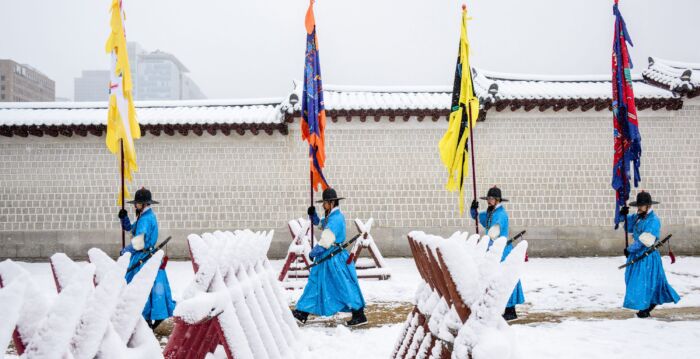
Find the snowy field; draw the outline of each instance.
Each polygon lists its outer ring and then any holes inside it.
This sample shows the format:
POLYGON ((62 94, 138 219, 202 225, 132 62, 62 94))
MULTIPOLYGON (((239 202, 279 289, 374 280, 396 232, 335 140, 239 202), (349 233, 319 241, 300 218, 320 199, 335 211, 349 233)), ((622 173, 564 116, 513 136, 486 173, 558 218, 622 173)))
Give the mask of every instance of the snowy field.
MULTIPOLYGON (((633 319, 633 311, 620 310, 624 292, 624 271, 616 268, 625 261, 622 257, 607 258, 531 258, 526 265, 522 280, 527 302, 517 310, 525 320, 513 325, 518 338, 519 348, 523 358, 700 358, 700 257, 680 257, 672 266, 665 256, 664 263, 669 281, 682 297, 678 305, 662 305, 657 318, 648 320, 633 319), (687 314, 670 315, 676 309, 687 314)), ((401 329, 401 322, 363 329, 348 329, 342 326, 308 325, 303 328, 313 358, 328 358, 331 354, 334 359, 355 358, 388 358, 401 329)), ((361 280, 361 287, 368 303, 393 305, 411 302, 420 279, 412 259, 395 258, 386 260, 392 271, 392 277, 389 281, 361 280)), ((179 299, 184 288, 194 276, 190 262, 169 262, 167 270, 175 299, 179 299)), ((47 295, 56 296, 49 265, 45 263, 23 263, 40 285, 46 289, 47 295)), ((291 303, 301 295, 301 291, 287 291, 291 303)), ((273 261, 273 268, 281 268, 283 261, 273 261)))

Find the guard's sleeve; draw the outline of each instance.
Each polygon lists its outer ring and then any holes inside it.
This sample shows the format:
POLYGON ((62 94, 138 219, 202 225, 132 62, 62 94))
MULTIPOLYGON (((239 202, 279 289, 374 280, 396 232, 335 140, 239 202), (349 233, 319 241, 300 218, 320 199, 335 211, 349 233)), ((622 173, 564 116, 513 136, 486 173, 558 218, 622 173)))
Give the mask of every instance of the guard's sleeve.
POLYGON ((141 235, 145 236, 144 237, 144 248, 150 248, 155 246, 155 242, 157 238, 155 238, 153 227, 156 225, 152 220, 148 220, 144 219, 138 221, 137 226, 134 232, 134 237, 141 235))
POLYGON ((121 249, 120 254, 120 256, 128 252, 129 253, 130 253, 133 255, 136 251, 131 244, 130 244, 125 247, 121 249))
POLYGON ((139 251, 143 250, 144 248, 145 241, 144 236, 145 238, 144 234, 134 236, 131 240, 131 245, 134 250, 139 251))
POLYGON ((121 226, 124 231, 131 231, 132 227, 131 223, 127 215, 126 217, 121 218, 121 226))
POLYGON ((629 253, 635 255, 640 252, 644 249, 644 247, 641 241, 636 239, 629 245, 628 249, 629 253))
POLYGON ((331 247, 335 242, 336 241, 336 237, 332 230, 328 229, 324 229, 321 234, 321 240, 320 238, 318 245, 326 249, 331 247))
POLYGON ((321 255, 325 252, 326 249, 320 245, 316 244, 313 248, 309 253, 309 256, 312 260, 317 257, 321 255))
POLYGON ((636 218, 637 214, 631 214, 627 215, 627 232, 633 232, 634 230, 634 225, 636 218))
POLYGON ((317 213, 314 213, 313 216, 310 216, 310 219, 313 225, 319 225, 320 221, 320 219, 317 213))
POLYGON ((470 208, 470 215, 472 219, 476 219, 478 215, 478 210, 474 208, 470 208))
POLYGON ((509 220, 506 210, 502 210, 497 213, 498 217, 496 221, 499 224, 500 236, 508 238, 509 234, 509 220))
POLYGON ((647 247, 651 247, 655 242, 657 237, 652 234, 648 232, 643 232, 639 237, 640 242, 647 247))
POLYGON ((649 232, 652 235, 658 240, 660 237, 660 231, 661 225, 660 220, 655 215, 652 220, 645 224, 645 232, 649 232))
POLYGON ((487 211, 483 211, 479 213, 479 224, 483 225, 481 226, 485 228, 486 228, 486 224, 488 216, 486 212, 487 211))
POLYGON ((345 219, 342 215, 340 216, 335 216, 332 222, 332 226, 329 227, 333 232, 335 236, 335 244, 342 244, 346 239, 346 230, 345 219))

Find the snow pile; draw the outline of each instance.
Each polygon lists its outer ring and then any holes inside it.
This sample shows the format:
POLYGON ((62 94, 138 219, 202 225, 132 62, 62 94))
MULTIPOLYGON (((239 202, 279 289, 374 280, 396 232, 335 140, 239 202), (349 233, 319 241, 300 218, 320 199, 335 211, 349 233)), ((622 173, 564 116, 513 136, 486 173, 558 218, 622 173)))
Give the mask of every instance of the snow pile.
POLYGON ((161 251, 157 252, 136 275, 131 284, 127 285, 124 276, 130 258, 128 253, 116 262, 98 249, 91 249, 88 256, 95 261, 86 265, 79 265, 61 252, 51 256, 51 267, 58 294, 52 304, 47 300, 28 272, 8 259, 0 264, 0 309, 3 319, 0 329, 0 349, 5 349, 9 341, 9 333, 15 332, 13 339, 18 353, 33 358, 66 357, 73 358, 162 358, 159 343, 141 316, 141 311, 150 291, 163 255, 161 251))
POLYGON ((304 354, 300 331, 290 311, 282 289, 267 258, 273 232, 253 232, 249 230, 229 232, 218 231, 201 235, 193 234, 188 237, 193 266, 197 271, 194 279, 184 291, 175 313, 175 328, 165 350, 165 356, 169 358, 202 357, 219 357, 223 353, 229 357, 244 358, 295 358, 304 354), (193 354, 192 349, 201 351, 193 354))
POLYGON ((515 248, 504 262, 500 261, 507 239, 503 237, 499 238, 488 248, 489 237, 480 238, 477 234, 469 237, 467 233, 457 232, 447 239, 421 232, 410 232, 409 242, 418 271, 424 282, 420 284, 416 294, 414 310, 408 316, 394 349, 393 358, 433 358, 442 357, 483 359, 488 358, 516 358, 514 334, 501 315, 510 295, 518 280, 528 244, 524 240, 515 248))

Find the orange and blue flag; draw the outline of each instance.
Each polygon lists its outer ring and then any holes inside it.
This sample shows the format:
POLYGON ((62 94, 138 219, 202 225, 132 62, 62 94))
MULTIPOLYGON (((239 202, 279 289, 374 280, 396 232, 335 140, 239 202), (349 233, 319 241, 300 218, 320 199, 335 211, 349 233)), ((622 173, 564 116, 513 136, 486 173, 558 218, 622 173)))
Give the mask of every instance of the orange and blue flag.
POLYGON ((639 173, 641 154, 641 137, 639 131, 637 114, 631 76, 632 63, 627 47, 627 43, 633 45, 624 20, 618 8, 618 1, 616 0, 613 9, 615 20, 614 39, 612 57, 612 108, 614 120, 614 158, 612 180, 612 187, 616 191, 615 224, 616 230, 625 217, 619 214, 621 207, 625 206, 630 194, 630 164, 634 165, 634 186, 637 187, 641 178, 639 173))
POLYGON ((329 187, 322 171, 325 161, 324 133, 326 122, 326 116, 324 107, 323 94, 315 21, 313 10, 313 0, 311 0, 306 14, 305 23, 307 38, 304 77, 304 84, 302 100, 301 126, 302 138, 309 143, 309 155, 311 166, 312 187, 317 191, 319 185, 324 189, 329 187))

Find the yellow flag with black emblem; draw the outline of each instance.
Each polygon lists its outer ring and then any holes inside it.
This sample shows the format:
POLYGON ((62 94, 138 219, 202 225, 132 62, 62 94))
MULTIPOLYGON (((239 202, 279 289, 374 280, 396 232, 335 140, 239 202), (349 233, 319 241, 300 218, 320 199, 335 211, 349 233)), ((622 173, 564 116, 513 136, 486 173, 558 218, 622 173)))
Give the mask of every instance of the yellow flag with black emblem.
MULTIPOLYGON (((133 177, 133 172, 138 171, 134 141, 142 136, 137 119, 132 92, 132 82, 127 51, 124 23, 124 13, 121 0, 112 0, 110 26, 111 24, 111 32, 105 47, 106 52, 111 55, 110 68, 109 101, 106 137, 106 144, 110 152, 118 156, 122 155, 122 178, 130 182, 133 177)), ((130 198, 126 187, 126 181, 122 181, 117 203, 122 206, 122 197, 130 198)))
POLYGON ((475 125, 479 114, 479 101, 474 93, 471 69, 469 62, 469 44, 467 34, 467 20, 472 19, 467 17, 466 7, 463 6, 459 49, 454 82, 451 109, 447 131, 439 142, 440 159, 449 172, 446 187, 449 192, 459 190, 459 204, 460 214, 464 213, 464 179, 468 175, 469 167, 468 152, 469 154, 468 141, 475 125))

